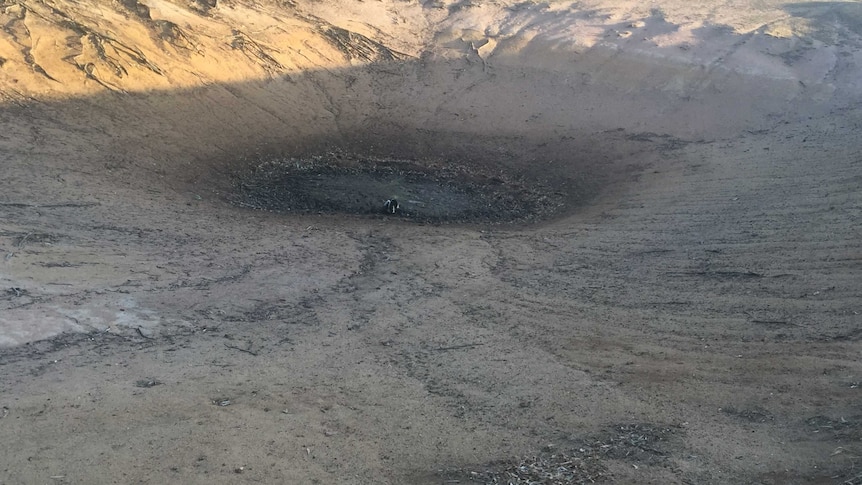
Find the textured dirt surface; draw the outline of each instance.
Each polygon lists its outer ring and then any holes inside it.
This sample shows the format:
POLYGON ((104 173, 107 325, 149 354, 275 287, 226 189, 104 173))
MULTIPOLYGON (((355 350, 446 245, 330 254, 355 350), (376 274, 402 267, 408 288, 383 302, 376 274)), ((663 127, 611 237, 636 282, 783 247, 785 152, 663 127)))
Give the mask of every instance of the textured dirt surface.
POLYGON ((270 161, 236 174, 235 193, 227 197, 237 206, 286 214, 302 213, 372 215, 386 214, 390 218, 423 223, 533 223, 559 216, 566 208, 566 202, 581 199, 577 193, 567 194, 561 190, 572 186, 559 181, 554 185, 544 185, 538 180, 513 180, 497 171, 486 173, 448 162, 394 160, 347 156, 337 153, 328 153, 306 160, 286 159, 270 161), (396 201, 395 213, 386 212, 384 201, 396 201))
MULTIPOLYGON (((0 483, 392 483, 638 483, 859 484, 862 480, 862 141, 862 9, 854 2, 473 2, 119 2, 23 1, 3 3, 0 39, 0 424, 0 483), (548 220, 492 224, 476 219, 441 225, 383 216, 272 212, 237 205, 237 176, 272 160, 311 160, 336 152, 372 159, 409 160, 437 174, 476 172, 540 192, 553 187, 563 204, 548 220)), ((373 200, 376 184, 361 195, 373 200)))

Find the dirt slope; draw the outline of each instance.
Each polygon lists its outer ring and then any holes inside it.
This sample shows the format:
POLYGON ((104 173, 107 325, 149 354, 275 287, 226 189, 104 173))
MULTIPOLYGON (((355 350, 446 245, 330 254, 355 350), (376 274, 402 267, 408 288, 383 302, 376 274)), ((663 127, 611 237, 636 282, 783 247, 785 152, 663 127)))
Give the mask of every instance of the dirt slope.
POLYGON ((862 483, 858 463, 862 454, 862 319, 862 190, 862 8, 854 2, 547 2, 215 2, 26 1, 3 3, 0 39, 0 255, 0 483, 527 483, 527 474, 558 473, 540 483, 862 483), (371 164, 399 161, 543 188, 565 203, 558 212, 517 224, 420 224, 408 216, 259 212, 237 204, 237 176, 263 162, 341 164, 346 158, 371 164))

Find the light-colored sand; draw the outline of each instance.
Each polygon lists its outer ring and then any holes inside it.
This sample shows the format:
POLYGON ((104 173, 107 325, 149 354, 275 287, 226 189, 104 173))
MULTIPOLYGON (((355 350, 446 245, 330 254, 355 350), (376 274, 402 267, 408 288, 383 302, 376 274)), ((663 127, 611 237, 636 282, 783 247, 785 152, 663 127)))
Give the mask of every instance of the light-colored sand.
POLYGON ((445 483, 552 449, 571 451, 614 436, 620 425, 639 423, 670 430, 669 440, 627 449, 634 455, 595 455, 611 483, 858 483, 862 442, 862 332, 862 225, 862 6, 855 2, 646 2, 600 0, 576 2, 318 1, 190 3, 146 0, 142 3, 25 0, 3 5, 0 40, 0 390, 0 483, 445 483), (232 171, 272 157, 317 154, 332 150, 493 167, 513 176, 555 182, 577 201, 563 217, 530 226, 425 226, 387 218, 273 214, 244 210, 225 203, 232 171))

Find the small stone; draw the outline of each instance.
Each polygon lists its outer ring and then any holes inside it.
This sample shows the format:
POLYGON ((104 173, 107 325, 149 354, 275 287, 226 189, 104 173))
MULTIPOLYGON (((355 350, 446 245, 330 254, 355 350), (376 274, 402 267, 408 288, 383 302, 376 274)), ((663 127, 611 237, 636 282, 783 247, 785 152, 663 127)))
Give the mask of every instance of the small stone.
POLYGON ((135 382, 135 386, 141 388, 150 388, 162 384, 162 382, 155 379, 143 379, 135 382))

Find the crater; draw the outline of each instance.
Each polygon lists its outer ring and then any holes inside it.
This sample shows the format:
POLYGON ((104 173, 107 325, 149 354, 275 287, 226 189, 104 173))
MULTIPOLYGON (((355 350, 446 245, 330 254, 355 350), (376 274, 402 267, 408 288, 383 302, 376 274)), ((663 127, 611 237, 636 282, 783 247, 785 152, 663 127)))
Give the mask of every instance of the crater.
POLYGON ((554 187, 545 182, 507 173, 498 167, 493 170, 476 165, 428 160, 392 159, 331 152, 304 158, 283 158, 266 161, 236 174, 231 201, 238 206, 287 214, 297 213, 341 214, 387 217, 420 223, 529 223, 549 218, 561 213, 566 207, 566 194, 561 187, 554 187), (399 206, 393 215, 383 207, 387 200, 396 200, 399 206))

